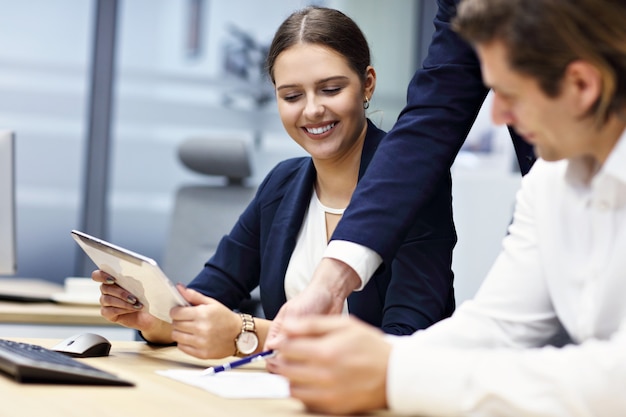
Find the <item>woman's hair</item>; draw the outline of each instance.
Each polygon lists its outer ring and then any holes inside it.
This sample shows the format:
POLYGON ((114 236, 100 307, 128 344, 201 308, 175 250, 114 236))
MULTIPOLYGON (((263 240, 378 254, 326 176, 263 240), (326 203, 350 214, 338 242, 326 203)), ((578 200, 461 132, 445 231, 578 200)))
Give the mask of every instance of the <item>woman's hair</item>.
POLYGON ((569 64, 577 60, 583 60, 592 64, 600 71, 602 78, 602 89, 600 97, 590 111, 596 122, 602 125, 612 113, 622 111, 626 106, 626 0, 463 0, 459 5, 458 14, 453 23, 453 27, 460 35, 473 44, 484 44, 494 41, 501 41, 507 48, 508 62, 512 69, 535 78, 543 92, 551 97, 556 97, 560 92, 562 78, 569 64))
POLYGON ((316 44, 330 48, 345 57, 350 67, 364 80, 366 73, 366 69, 370 64, 370 50, 364 34, 353 20, 338 10, 314 6, 310 6, 293 13, 283 22, 276 32, 268 52, 266 67, 271 80, 275 84, 274 73, 275 62, 280 53, 298 43, 316 44))

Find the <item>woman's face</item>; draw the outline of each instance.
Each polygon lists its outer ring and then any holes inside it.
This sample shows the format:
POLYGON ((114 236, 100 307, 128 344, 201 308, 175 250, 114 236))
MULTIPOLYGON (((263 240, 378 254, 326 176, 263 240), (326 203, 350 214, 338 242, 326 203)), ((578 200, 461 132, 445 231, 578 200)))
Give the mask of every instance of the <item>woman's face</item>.
POLYGON ((349 65, 344 57, 332 49, 320 45, 299 43, 285 50, 277 56, 274 66, 274 75, 278 109, 283 124, 288 134, 316 160, 341 160, 343 156, 361 145, 366 131, 366 119, 363 103, 366 97, 370 100, 375 84, 375 73, 372 67, 368 67, 365 84, 349 65))

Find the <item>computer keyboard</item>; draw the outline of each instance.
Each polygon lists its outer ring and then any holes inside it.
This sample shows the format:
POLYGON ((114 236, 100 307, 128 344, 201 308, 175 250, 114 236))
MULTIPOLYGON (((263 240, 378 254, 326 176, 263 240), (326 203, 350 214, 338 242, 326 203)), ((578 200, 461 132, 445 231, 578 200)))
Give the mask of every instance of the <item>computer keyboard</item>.
POLYGON ((98 369, 87 364, 58 352, 37 345, 0 339, 0 370, 19 382, 30 383, 82 384, 93 385, 109 385, 132 386, 133 383, 122 379, 108 372, 98 369))

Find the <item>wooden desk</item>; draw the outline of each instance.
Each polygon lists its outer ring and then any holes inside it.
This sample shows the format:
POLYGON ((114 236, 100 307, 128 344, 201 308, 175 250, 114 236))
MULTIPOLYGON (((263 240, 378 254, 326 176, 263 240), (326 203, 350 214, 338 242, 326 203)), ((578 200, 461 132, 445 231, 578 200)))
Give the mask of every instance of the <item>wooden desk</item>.
POLYGON ((64 305, 52 303, 31 303, 9 302, 4 301, 0 303, 0 322, 6 323, 23 324, 37 324, 54 325, 58 324, 69 325, 117 326, 119 326, 106 320, 100 314, 100 308, 97 306, 82 306, 64 305))
MULTIPOLYGON (((0 337, 48 337, 63 338, 84 331, 93 331, 113 340, 134 340, 135 331, 110 322, 101 316, 99 306, 64 305, 51 302, 32 303, 0 301, 0 337)), ((24 279, 0 279, 0 292, 4 294, 29 295, 39 297, 45 297, 64 290, 60 285, 40 280, 24 279)))
MULTIPOLYGON (((114 342, 109 357, 79 359, 80 360, 134 382, 135 387, 85 386, 38 384, 20 384, 0 374, 0 416, 92 417, 149 416, 219 417, 300 416, 305 413, 301 402, 291 399, 231 399, 221 398, 199 388, 188 385, 155 373, 155 370, 206 367, 223 361, 201 361, 185 354, 174 347, 152 347, 142 342, 114 342)), ((48 347, 52 346, 58 341, 53 339, 21 339, 20 341, 37 344, 48 347)), ((262 364, 250 364, 253 369, 264 369, 262 364)), ((235 370, 234 372, 245 372, 245 370, 235 370)))

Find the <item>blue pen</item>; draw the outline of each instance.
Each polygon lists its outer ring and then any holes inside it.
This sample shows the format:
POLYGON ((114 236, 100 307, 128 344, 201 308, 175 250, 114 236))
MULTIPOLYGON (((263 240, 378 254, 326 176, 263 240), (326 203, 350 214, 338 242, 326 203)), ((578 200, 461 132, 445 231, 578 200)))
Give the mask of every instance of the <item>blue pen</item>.
POLYGON ((209 375, 213 375, 221 372, 226 371, 237 368, 250 363, 268 358, 274 356, 275 352, 272 350, 268 350, 257 354, 251 355, 235 361, 221 365, 210 367, 204 370, 201 374, 202 376, 209 375))

